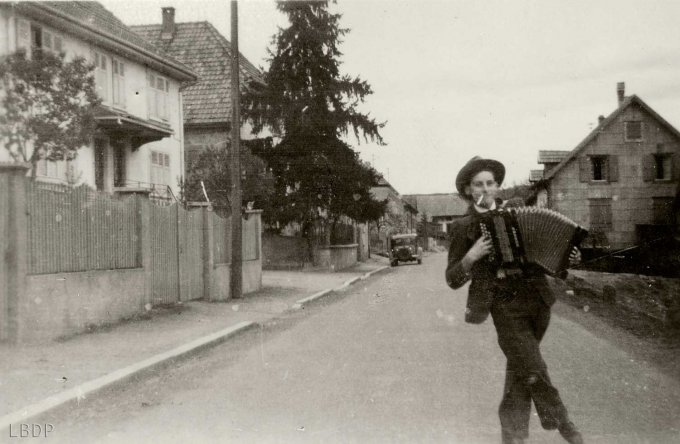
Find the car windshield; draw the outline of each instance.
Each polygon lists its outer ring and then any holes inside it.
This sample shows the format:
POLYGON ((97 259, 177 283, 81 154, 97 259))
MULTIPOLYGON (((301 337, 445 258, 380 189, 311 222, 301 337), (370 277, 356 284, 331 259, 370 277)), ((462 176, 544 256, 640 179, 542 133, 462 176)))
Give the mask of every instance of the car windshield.
POLYGON ((408 238, 402 238, 398 239, 393 239, 392 243, 393 247, 397 247, 408 246, 412 245, 414 241, 414 239, 408 238))

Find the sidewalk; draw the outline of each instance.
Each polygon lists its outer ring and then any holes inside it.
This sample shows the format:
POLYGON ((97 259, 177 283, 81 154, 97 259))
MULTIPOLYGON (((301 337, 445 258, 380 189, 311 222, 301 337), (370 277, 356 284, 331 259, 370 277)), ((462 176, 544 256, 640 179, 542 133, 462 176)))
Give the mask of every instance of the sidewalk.
POLYGON ((75 336, 61 341, 38 345, 12 347, 4 344, 0 346, 0 431, 17 422, 27 422, 30 418, 65 403, 84 398, 103 388, 168 361, 219 343, 244 330, 295 309, 334 290, 339 290, 390 266, 386 258, 374 256, 368 260, 346 270, 334 273, 317 271, 263 271, 263 290, 223 303, 195 301, 152 310, 136 319, 75 336))

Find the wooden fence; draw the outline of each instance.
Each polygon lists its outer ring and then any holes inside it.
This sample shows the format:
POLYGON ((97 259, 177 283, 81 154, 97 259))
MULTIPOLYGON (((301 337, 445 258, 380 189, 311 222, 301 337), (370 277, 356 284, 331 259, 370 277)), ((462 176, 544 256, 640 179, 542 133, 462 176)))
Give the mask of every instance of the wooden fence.
MULTIPOLYGON (((149 272, 151 301, 155 303, 169 303, 203 298, 206 293, 205 263, 210 258, 205 249, 212 249, 212 265, 231 263, 231 216, 224 217, 201 206, 185 208, 178 204, 160 205, 141 196, 120 197, 97 192, 87 187, 74 188, 37 183, 27 183, 28 242, 29 256, 28 274, 34 275, 99 270, 114 270, 142 268, 145 254, 149 257, 147 266, 149 272), (142 240, 145 232, 148 237, 148 251, 143 251, 142 240), (208 236, 204 230, 210 230, 212 235, 208 236)), ((259 216, 245 218, 242 223, 243 261, 259 260, 261 248, 259 216)))
POLYGON ((46 186, 36 182, 27 185, 27 199, 29 231, 29 247, 30 251, 29 274, 44 274, 93 270, 135 268, 141 266, 138 212, 132 197, 117 199, 110 196, 97 193, 86 187, 73 188, 54 186, 46 186))

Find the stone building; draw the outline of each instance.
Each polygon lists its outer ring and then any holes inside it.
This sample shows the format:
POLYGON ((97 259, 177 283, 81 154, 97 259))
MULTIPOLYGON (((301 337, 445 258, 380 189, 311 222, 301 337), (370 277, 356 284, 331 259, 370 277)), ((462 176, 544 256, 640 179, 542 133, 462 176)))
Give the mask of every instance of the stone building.
POLYGON ((585 242, 586 246, 621 249, 647 242, 671 228, 673 221, 673 203, 680 174, 680 133, 668 122, 636 95, 625 96, 625 85, 621 82, 617 86, 618 106, 608 117, 600 116, 598 126, 559 162, 546 169, 539 183, 549 206, 589 229, 591 234, 585 242))

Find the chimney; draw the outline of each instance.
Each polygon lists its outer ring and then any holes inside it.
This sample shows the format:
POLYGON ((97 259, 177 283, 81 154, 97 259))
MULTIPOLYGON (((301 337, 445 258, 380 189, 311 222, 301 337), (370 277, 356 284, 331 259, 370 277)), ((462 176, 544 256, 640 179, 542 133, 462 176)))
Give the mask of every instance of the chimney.
POLYGON ((599 115, 598 118, 598 125, 601 125, 602 123, 605 119, 606 118, 602 115, 599 115))
POLYGON ((623 82, 618 82, 617 85, 617 89, 618 105, 620 106, 622 103, 625 97, 625 83, 623 82))
POLYGON ((166 41, 172 41, 174 37, 175 31, 175 7, 162 7, 162 19, 161 40, 166 41))

